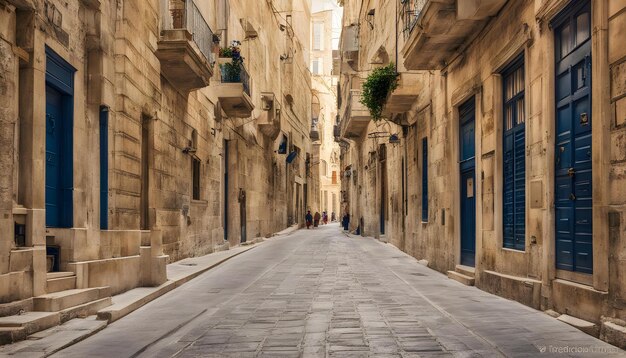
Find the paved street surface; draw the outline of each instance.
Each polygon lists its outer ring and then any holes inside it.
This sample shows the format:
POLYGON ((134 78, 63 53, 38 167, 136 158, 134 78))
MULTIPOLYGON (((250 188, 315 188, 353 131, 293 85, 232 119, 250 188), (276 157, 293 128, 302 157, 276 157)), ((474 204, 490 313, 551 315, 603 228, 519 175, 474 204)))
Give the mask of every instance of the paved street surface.
POLYGON ((448 279, 444 275, 429 269, 393 247, 368 238, 349 238, 341 232, 336 223, 313 230, 300 230, 288 236, 269 240, 258 247, 236 257, 114 323, 92 337, 58 353, 55 357, 383 357, 464 357, 625 356, 625 352, 585 334, 538 311, 448 279))

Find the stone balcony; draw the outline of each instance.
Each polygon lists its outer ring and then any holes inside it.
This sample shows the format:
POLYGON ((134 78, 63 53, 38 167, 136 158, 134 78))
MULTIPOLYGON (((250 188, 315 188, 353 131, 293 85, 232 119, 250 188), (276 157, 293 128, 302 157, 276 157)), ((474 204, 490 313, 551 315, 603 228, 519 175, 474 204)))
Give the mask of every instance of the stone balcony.
POLYGON ((417 2, 416 8, 412 10, 415 17, 416 26, 410 26, 410 33, 402 50, 402 54, 405 59, 404 66, 409 70, 435 70, 444 68, 462 45, 484 28, 484 26, 491 16, 495 16, 508 0, 427 0, 417 2))
POLYGON ((255 108, 251 98, 250 77, 244 66, 241 64, 239 73, 235 74, 226 70, 225 64, 231 62, 232 58, 219 58, 218 63, 220 67, 220 81, 211 87, 212 92, 215 93, 217 98, 220 102, 223 111, 229 117, 242 118, 246 118, 251 116, 254 109, 255 108))
POLYGON ((361 96, 361 90, 350 90, 347 106, 341 124, 341 137, 348 138, 356 138, 360 137, 370 121, 371 117, 369 110, 360 102, 361 96))
POLYGON ((390 118, 397 114, 401 114, 409 111, 417 100, 420 92, 423 88, 424 84, 423 78, 425 74, 417 73, 401 73, 398 77, 398 86, 387 98, 383 113, 386 116, 390 118))
POLYGON ((193 0, 185 0, 175 4, 169 0, 160 0, 160 8, 162 16, 161 28, 156 55, 161 64, 161 70, 165 78, 175 87, 182 92, 187 92, 208 86, 213 73, 213 56, 212 52, 213 42, 213 33, 193 0))

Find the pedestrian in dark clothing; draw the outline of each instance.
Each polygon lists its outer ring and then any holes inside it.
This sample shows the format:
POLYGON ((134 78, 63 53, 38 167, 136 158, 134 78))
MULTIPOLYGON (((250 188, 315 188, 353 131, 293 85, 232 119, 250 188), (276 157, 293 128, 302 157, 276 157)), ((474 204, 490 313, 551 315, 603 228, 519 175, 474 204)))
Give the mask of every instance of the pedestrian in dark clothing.
POLYGON ((349 225, 350 217, 348 213, 345 213, 343 217, 343 229, 347 231, 348 229, 349 231, 349 225))
POLYGON ((314 222, 314 227, 318 227, 319 225, 320 219, 321 217, 319 212, 316 212, 314 215, 313 224, 314 222))
POLYGON ((325 210, 322 215, 322 220, 324 225, 328 224, 328 216, 325 210))
POLYGON ((305 220, 307 229, 310 229, 310 227, 312 224, 313 220, 313 216, 311 214, 310 210, 306 213, 305 220))
POLYGON ((335 222, 336 220, 336 215, 334 211, 331 213, 331 222, 335 222))

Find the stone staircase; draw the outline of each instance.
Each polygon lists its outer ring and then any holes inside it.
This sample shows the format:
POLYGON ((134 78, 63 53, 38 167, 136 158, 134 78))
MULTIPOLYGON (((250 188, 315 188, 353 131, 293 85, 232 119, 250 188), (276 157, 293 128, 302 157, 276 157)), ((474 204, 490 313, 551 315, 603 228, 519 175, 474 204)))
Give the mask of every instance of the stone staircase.
POLYGON ((67 290, 74 289, 76 288, 76 275, 72 272, 51 272, 47 274, 46 292, 51 293, 67 290))
POLYGON ((25 339, 29 335, 61 324, 74 318, 95 315, 97 311, 112 304, 110 287, 100 287, 81 289, 76 289, 76 277, 73 272, 53 272, 48 274, 46 287, 48 294, 32 298, 32 311, 20 313, 12 316, 0 317, 0 344, 6 344, 25 339))
POLYGON ((475 282, 475 268, 463 265, 456 265, 455 270, 447 272, 448 278, 453 279, 465 285, 470 286, 474 286, 475 282))

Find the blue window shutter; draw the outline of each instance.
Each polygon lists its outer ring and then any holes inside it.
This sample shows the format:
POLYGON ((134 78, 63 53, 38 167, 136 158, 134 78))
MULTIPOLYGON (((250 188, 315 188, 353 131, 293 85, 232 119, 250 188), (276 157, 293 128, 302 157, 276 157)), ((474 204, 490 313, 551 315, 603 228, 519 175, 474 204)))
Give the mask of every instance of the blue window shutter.
POLYGON ((503 246, 509 248, 513 248, 514 244, 514 221, 515 223, 514 214, 514 182, 513 178, 514 174, 513 149, 513 135, 509 133, 504 135, 503 146, 503 173, 504 177, 503 186, 503 246))
POLYGON ((523 56, 519 56, 503 73, 503 95, 504 99, 503 118, 503 217, 503 247, 525 251, 525 124, 524 101, 524 69, 523 56))
POLYGON ((422 138, 422 158, 423 162, 422 179, 422 221, 424 222, 428 221, 428 149, 427 138, 422 138))

